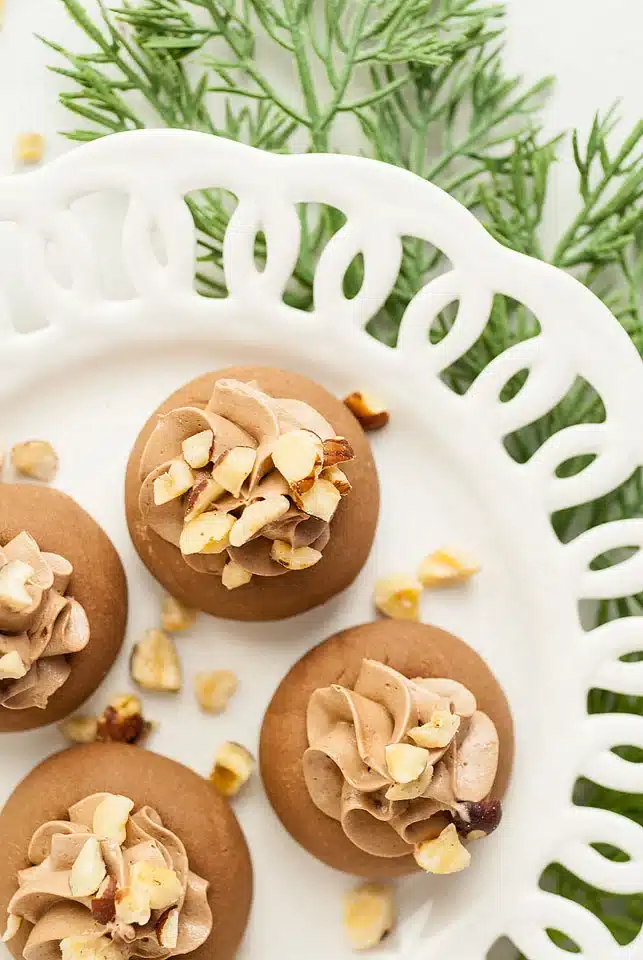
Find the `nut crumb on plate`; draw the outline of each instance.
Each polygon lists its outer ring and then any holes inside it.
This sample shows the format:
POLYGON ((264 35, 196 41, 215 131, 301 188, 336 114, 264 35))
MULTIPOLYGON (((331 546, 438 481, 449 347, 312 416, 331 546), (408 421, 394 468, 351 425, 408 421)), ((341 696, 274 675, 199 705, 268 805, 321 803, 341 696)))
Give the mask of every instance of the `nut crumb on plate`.
POLYGON ((72 743, 81 744, 90 744, 98 741, 98 731, 99 721, 97 717, 81 715, 69 717, 58 726, 61 733, 66 739, 72 743))
MULTIPOLYGON (((33 165, 39 163, 43 158, 45 147, 45 141, 43 135, 37 132, 24 132, 18 135, 15 144, 15 158, 18 163, 25 165, 33 165)), ((0 5, 0 20, 1 22, 3 11, 0 5)))
POLYGON ((377 883, 364 883, 349 892, 344 901, 344 928, 351 946, 356 950, 366 950, 378 946, 395 925, 395 914, 392 889, 390 885, 377 883))
POLYGON ((255 768, 255 760, 251 753, 242 745, 232 742, 225 742, 219 748, 215 757, 215 764, 209 779, 218 792, 224 796, 229 798, 238 794, 241 789, 250 778, 255 768))
POLYGON ((57 473, 59 464, 58 457, 53 447, 49 442, 41 440, 32 440, 15 444, 11 451, 11 460, 14 468, 18 474, 47 483, 53 481, 57 473))
POLYGON ((230 670, 220 670, 207 673, 199 673, 195 680, 195 692, 199 703, 204 711, 212 713, 221 713, 226 709, 228 702, 238 689, 238 677, 230 670))
POLYGON ((423 585, 414 577, 403 573, 379 579, 376 584, 374 598, 377 609, 386 616, 394 619, 419 620, 419 603, 423 585))
POLYGON ((132 694, 121 694, 112 699, 103 713, 98 719, 97 740, 101 742, 116 742, 140 745, 145 741, 152 731, 152 724, 144 719, 142 702, 138 697, 132 694))
POLYGON ((163 630, 170 632, 180 632, 188 629, 193 626, 197 618, 197 611, 186 606, 179 600, 172 596, 168 595, 162 599, 161 614, 161 623, 163 630))
POLYGON ((421 564, 418 570, 418 577, 423 586, 428 587, 448 586, 462 583, 468 580, 480 571, 480 564, 470 555, 463 551, 450 548, 442 548, 427 556, 421 564))
POLYGON ((153 628, 146 631, 142 639, 133 649, 130 662, 130 670, 132 678, 139 686, 147 690, 158 692, 179 692, 182 687, 182 678, 180 661, 173 641, 169 635, 160 630, 153 628))
POLYGON ((344 403, 360 423, 364 430, 369 431, 380 429, 389 422, 390 416, 383 403, 376 397, 362 391, 354 391, 344 399, 344 403))

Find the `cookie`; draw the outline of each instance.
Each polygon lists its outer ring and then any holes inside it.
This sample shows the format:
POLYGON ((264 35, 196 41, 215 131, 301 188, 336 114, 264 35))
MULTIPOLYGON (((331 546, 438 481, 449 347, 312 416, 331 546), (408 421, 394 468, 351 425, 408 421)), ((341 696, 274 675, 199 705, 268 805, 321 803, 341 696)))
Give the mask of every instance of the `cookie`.
MULTIPOLYGON (((32 836, 38 827, 50 821, 68 819, 68 807, 95 793, 106 792, 126 796, 135 802, 135 810, 147 804, 157 811, 166 827, 178 836, 185 846, 191 871, 209 882, 208 900, 213 914, 213 928, 208 941, 187 956, 192 960, 232 960, 244 935, 252 899, 252 866, 243 833, 229 806, 207 781, 180 764, 139 748, 118 744, 104 744, 70 748, 48 759, 28 775, 12 794, 0 816, 0 848, 3 852, 3 867, 0 873, 0 916, 5 916, 8 903, 17 889, 17 872, 29 866, 27 851, 32 836)), ((24 923, 18 935, 7 945, 15 958, 20 960, 31 925, 24 923)))
POLYGON ((21 731, 43 726, 61 720, 73 712, 92 695, 104 679, 119 653, 124 639, 127 617, 127 585, 121 561, 110 539, 92 517, 67 495, 53 488, 31 484, 0 484, 0 548, 24 531, 33 537, 42 551, 57 554, 71 563, 73 572, 67 593, 83 607, 89 623, 90 638, 87 647, 67 657, 72 670, 67 680, 51 697, 45 709, 35 708, 12 710, 0 706, 0 732, 21 731))
POLYGON ((260 760, 262 777, 270 801, 277 815, 290 835, 314 856, 328 865, 348 873, 375 879, 405 875, 418 869, 412 855, 390 858, 372 856, 355 846, 345 835, 339 822, 324 814, 313 804, 304 780, 302 758, 308 746, 306 718, 309 699, 315 690, 338 683, 350 687, 355 683, 364 658, 379 661, 408 677, 437 677, 457 680, 473 693, 480 709, 492 719, 498 731, 500 743, 499 765, 491 796, 500 800, 506 792, 512 768, 514 743, 512 717, 505 695, 489 668, 479 655, 460 639, 434 626, 394 620, 381 620, 342 631, 323 642, 302 658, 283 679, 266 712, 261 733, 260 760))
POLYGON ((348 587, 358 575, 367 560, 375 534, 379 510, 379 483, 370 446, 360 425, 343 403, 319 385, 297 373, 266 367, 233 367, 199 377, 170 396, 153 414, 142 429, 129 459, 126 478, 126 514, 132 540, 141 559, 151 573, 169 592, 187 605, 219 617, 251 621, 274 620, 290 617, 322 604, 348 587), (272 396, 303 401, 308 404, 330 423, 337 435, 346 437, 355 451, 355 460, 341 465, 352 485, 352 491, 340 504, 332 521, 330 542, 324 547, 322 560, 309 569, 274 577, 254 576, 251 582, 237 589, 229 590, 223 586, 220 576, 198 572, 189 566, 176 546, 160 537, 142 521, 139 505, 141 486, 141 456, 160 416, 182 406, 206 407, 216 381, 224 379, 255 381, 261 390, 272 396))

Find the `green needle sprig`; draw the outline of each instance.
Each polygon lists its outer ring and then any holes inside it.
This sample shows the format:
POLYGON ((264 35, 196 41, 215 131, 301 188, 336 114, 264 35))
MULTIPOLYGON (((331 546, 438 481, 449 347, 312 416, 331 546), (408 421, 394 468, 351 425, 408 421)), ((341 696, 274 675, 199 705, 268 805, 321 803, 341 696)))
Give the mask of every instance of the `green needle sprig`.
MULTIPOLYGON (((90 17, 82 0, 58 0, 87 39, 79 54, 45 39, 58 58, 51 68, 68 82, 60 101, 82 123, 65 134, 80 143, 114 132, 161 125, 205 131, 275 152, 340 150, 345 132, 357 137, 355 150, 407 169, 443 187, 477 215, 503 244, 571 271, 607 304, 643 353, 643 120, 622 137, 615 108, 597 115, 586 139, 576 131, 546 140, 542 135, 541 108, 553 81, 548 77, 530 86, 503 69, 503 6, 471 0, 128 0, 114 10, 99 0, 99 18, 90 17), (542 232, 552 178, 565 144, 570 145, 577 175, 578 211, 548 250, 542 232), (290 79, 278 83, 280 71, 290 79)), ((538 321, 524 306, 497 295, 487 327, 478 342, 443 375, 454 391, 465 392, 488 362, 514 344, 539 333, 538 321)), ((202 294, 224 297, 223 240, 235 201, 223 190, 208 190, 187 198, 198 232, 199 252, 195 276, 202 294)), ((605 922, 620 943, 630 943, 643 923, 643 896, 613 897, 589 887, 555 864, 542 875, 543 886, 585 904, 605 922)), ((403 311, 425 280, 445 268, 443 253, 415 239, 406 239, 400 276, 383 310, 371 321, 371 334, 394 345, 403 311)), ((602 421, 606 411, 590 384, 579 380, 553 411, 507 438, 508 451, 520 462, 527 461, 550 435, 575 423, 602 421)), ((292 306, 311 310, 314 269, 322 249, 344 221, 339 211, 301 209, 302 248, 286 298, 292 306)), ((616 493, 554 516, 555 532, 563 540, 606 520, 643 515, 643 476, 639 469, 616 493)), ((643 824, 643 800, 583 781, 577 785, 576 802, 615 810, 643 824)), ((590 712, 643 712, 643 700, 594 690, 588 699, 590 712)), ((605 602, 597 608, 596 622, 643 613, 642 595, 605 602)), ((446 309, 429 332, 434 343, 445 335, 454 319, 454 308, 446 309)), ((356 260, 345 278, 346 293, 356 293, 361 283, 363 267, 356 260)), ((547 931, 554 942, 572 952, 575 946, 558 931, 547 931)), ((563 466, 567 476, 583 468, 588 458, 576 458, 563 466)), ((504 388, 503 399, 510 399, 525 382, 518 377, 504 388)), ((266 260, 265 239, 258 236, 256 260, 266 260)), ((602 855, 615 859, 623 855, 611 848, 600 848, 602 855)), ((641 762, 640 752, 625 747, 627 759, 641 762)), ((606 555, 596 565, 607 565, 619 557, 606 555)))

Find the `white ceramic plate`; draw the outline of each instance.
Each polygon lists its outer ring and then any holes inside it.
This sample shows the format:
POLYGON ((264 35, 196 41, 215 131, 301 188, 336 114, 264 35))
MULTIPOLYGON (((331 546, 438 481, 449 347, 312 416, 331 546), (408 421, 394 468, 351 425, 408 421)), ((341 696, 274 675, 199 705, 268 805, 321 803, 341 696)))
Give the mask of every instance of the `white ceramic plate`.
MULTIPOLYGON (((454 200, 408 173, 364 160, 335 156, 276 157, 198 134, 159 131, 122 135, 87 146, 30 175, 0 182, 0 220, 16 222, 16 260, 47 324, 37 332, 21 333, 7 296, 0 336, 0 394, 4 445, 37 435, 54 443, 62 464, 57 484, 89 510, 110 533, 126 564, 132 600, 128 644, 157 620, 160 591, 141 565, 128 540, 122 503, 123 467, 141 423, 166 395, 193 375, 230 364, 257 363, 291 366, 340 394, 368 387, 387 399, 392 423, 372 438, 382 479, 383 507, 375 549, 357 584, 323 608, 284 623, 247 625, 201 617, 197 630, 179 641, 187 682, 180 698, 146 697, 147 711, 161 726, 151 746, 207 775, 217 743, 230 737, 256 749, 263 712, 280 678, 305 651, 336 630, 373 618, 372 589, 376 576, 412 568, 430 548, 446 542, 462 545, 482 559, 484 570, 468 590, 427 594, 422 617, 461 635, 487 659, 508 693, 516 721, 516 765, 502 829, 478 848, 471 870, 451 878, 417 877, 400 884, 401 925, 374 957, 479 960, 505 934, 532 960, 564 959, 544 929, 564 930, 591 960, 633 958, 643 941, 620 949, 603 925, 581 907, 538 889, 540 873, 553 859, 600 888, 626 894, 643 890, 643 828, 615 814, 572 806, 571 791, 580 774, 621 790, 643 792, 643 769, 609 752, 622 743, 643 746, 643 717, 586 715, 586 693, 593 686, 643 695, 643 666, 618 659, 640 648, 641 625, 631 618, 585 634, 578 618, 579 599, 618 596, 643 589, 643 553, 600 573, 587 569, 592 559, 614 545, 643 546, 643 520, 604 525, 562 547, 551 530, 550 512, 604 494, 624 480, 642 460, 643 372, 629 339, 604 307, 576 281, 552 268, 503 249, 454 200), (209 185, 226 187, 241 200, 225 237, 227 300, 204 300, 193 291, 194 230, 181 195, 209 185), (493 361, 463 398, 448 391, 438 374, 478 340, 496 291, 528 304, 543 332, 493 361), (362 328, 384 301, 398 273, 401 235, 418 236, 444 250, 453 268, 418 292, 407 311, 395 351, 371 339, 362 328), (546 443, 527 465, 518 465, 505 453, 502 437, 552 408, 580 374, 594 386, 608 409, 604 424, 566 429, 546 443), (301 314, 285 306, 281 297, 299 248, 297 202, 326 202, 346 212, 347 224, 328 245, 316 270, 314 312, 301 314), (115 297, 105 294, 105 271, 78 198, 111 190, 128 196, 122 236, 110 223, 124 271, 115 297), (241 690, 227 714, 205 719, 194 704, 191 679, 198 669, 228 667, 240 674, 241 690), (459 299, 458 319, 445 339, 431 347, 426 332, 441 308, 459 299), (345 300, 340 281, 358 251, 365 257, 365 282, 355 299, 345 300), (568 481, 555 477, 556 465, 583 451, 599 455, 590 467, 568 481), (498 394, 514 373, 527 367, 530 378, 513 401, 501 404, 498 394), (260 227, 268 238, 269 262, 263 274, 253 265, 253 240, 260 227), (612 864, 588 845, 602 840, 628 852, 629 861, 612 864)), ((352 881, 312 860, 280 827, 257 780, 235 805, 250 843, 256 874, 256 901, 242 957, 251 960, 349 958, 341 930, 341 897, 352 881)), ((37 762, 64 744, 55 728, 1 740, 0 801, 37 762)), ((126 652, 92 704, 128 687, 126 652)))

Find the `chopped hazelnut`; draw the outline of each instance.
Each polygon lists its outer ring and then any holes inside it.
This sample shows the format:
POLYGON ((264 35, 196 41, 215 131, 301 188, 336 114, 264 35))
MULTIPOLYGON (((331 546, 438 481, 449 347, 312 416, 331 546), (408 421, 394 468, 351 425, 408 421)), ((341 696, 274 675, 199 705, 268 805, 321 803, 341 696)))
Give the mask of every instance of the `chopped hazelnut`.
POLYGON ((130 814, 135 805, 129 798, 119 795, 109 794, 96 808, 93 818, 93 832, 98 838, 115 841, 119 846, 123 844, 126 838, 126 829, 130 814))
POLYGON ((0 657, 0 680, 15 679, 20 679, 26 675, 28 671, 20 656, 17 652, 13 651, 0 657))
POLYGON ((390 745, 385 748, 386 764, 389 774, 396 783, 406 784, 416 781, 425 771, 429 761, 429 752, 425 749, 408 744, 399 743, 390 745))
POLYGON ((457 551, 453 549, 444 548, 434 552, 425 558, 418 570, 418 578, 424 587, 435 587, 448 586, 462 583, 468 580, 480 571, 480 565, 474 558, 461 551, 457 551))
POLYGON ((440 749, 449 745, 460 727, 461 719, 457 714, 452 713, 448 710, 438 710, 433 712, 428 722, 418 727, 409 730, 408 735, 418 746, 430 749, 440 749))
POLYGON ((16 444, 11 450, 11 459, 14 469, 21 475, 47 483, 52 481, 57 474, 59 463, 57 454, 48 441, 33 440, 16 444))
POLYGON ((180 538, 179 546, 183 555, 202 554, 206 555, 222 553, 227 547, 230 541, 229 537, 232 529, 235 524, 235 518, 229 514, 215 511, 202 514, 196 518, 185 523, 180 538))
POLYGON ((345 404, 360 423, 364 430, 368 431, 380 429, 388 423, 390 418, 387 410, 380 400, 372 395, 357 391, 348 395, 344 400, 345 404))
POLYGON ((209 780, 221 795, 229 798, 235 796, 249 779, 254 770, 255 761, 252 755, 245 747, 233 742, 224 742, 218 750, 215 759, 215 765, 209 780))
POLYGON ((62 734, 68 741, 78 744, 88 744, 96 742, 98 738, 98 718, 90 716, 86 716, 78 715, 67 719, 59 725, 59 729, 62 734))
POLYGON ((420 583, 412 576, 401 574, 382 578, 377 581, 375 589, 375 603, 378 610, 387 616, 396 619, 419 620, 419 604, 422 588, 420 583))
POLYGON ((17 613, 27 609, 32 605, 32 598, 27 589, 27 585, 35 573, 34 569, 28 564, 20 560, 13 560, 5 564, 0 570, 0 605, 12 612, 17 613))
POLYGON ((133 744, 140 744, 145 740, 151 731, 152 725, 144 719, 141 699, 131 694, 124 694, 114 697, 97 722, 97 740, 101 742, 119 742, 133 744))
POLYGON ((169 595, 163 598, 162 605, 161 622, 163 630, 170 632, 181 632, 193 626, 196 621, 197 615, 197 611, 187 607, 179 600, 169 595))
POLYGON ((154 504, 160 506, 178 498, 190 490, 194 482, 194 475, 188 464, 183 460, 174 460, 166 472, 158 476, 153 482, 154 504))
POLYGON ((376 883, 366 883, 357 887, 346 896, 344 903, 344 928, 351 946, 354 950, 366 950, 377 946, 394 927, 395 921, 392 888, 388 885, 376 883))
POLYGON ((275 445, 272 455, 274 465, 291 487, 301 494, 310 489, 313 485, 322 468, 324 456, 324 451, 321 439, 314 432, 304 429, 294 429, 280 436, 275 445))
POLYGON ((140 686, 148 690, 160 692, 178 692, 182 686, 181 668, 179 658, 172 639, 165 632, 155 629, 151 629, 146 631, 140 643, 134 647, 131 658, 130 667, 132 679, 140 686))
POLYGON ((106 876, 107 870, 103 859, 99 842, 96 837, 89 837, 83 846, 71 869, 69 880, 70 893, 74 897, 89 897, 96 893, 106 876))
POLYGON ((210 459, 214 435, 212 430, 206 430, 189 437, 183 442, 182 449, 184 458, 193 469, 198 469, 206 466, 210 459))
POLYGON ((277 521, 287 513, 291 504, 286 496, 277 496, 255 501, 247 506, 230 531, 229 541, 232 546, 237 547, 241 546, 252 539, 269 523, 277 521))
POLYGON ((290 571, 298 571, 306 569, 318 563, 322 558, 322 553, 311 547, 305 547, 293 548, 289 542, 278 540, 274 540, 271 550, 271 558, 290 571))
MULTIPOLYGON (((44 137, 39 132, 24 132, 19 134, 15 143, 15 158, 18 163, 25 165, 33 165, 39 163, 42 159, 44 155, 45 143, 44 137)), ((0 17, 3 15, 0 10, 0 17)))
POLYGON ((222 584, 229 590, 236 589, 249 583, 252 579, 252 573, 244 568, 236 561, 230 560, 225 565, 222 572, 222 584))
POLYGON ((331 481, 319 478, 310 489, 303 493, 299 494, 293 491, 295 501, 300 508, 310 516, 329 522, 333 517, 341 499, 341 493, 331 481))
POLYGON ((217 460, 212 471, 212 478, 235 497, 239 496, 244 482, 252 472, 256 459, 256 450, 250 447, 238 446, 230 449, 217 460))
POLYGON ((220 670, 207 673, 198 673, 195 682, 195 690, 198 702, 204 711, 212 713, 222 713, 226 708, 229 700, 236 693, 238 686, 237 676, 231 671, 225 670, 220 670))
POLYGON ((162 947, 171 950, 177 947, 179 931, 179 910, 176 908, 171 908, 161 915, 157 923, 156 928, 156 932, 159 943, 162 947))
POLYGON ((444 875, 462 871, 470 865, 471 857, 469 852, 460 841, 456 828, 453 824, 449 824, 436 839, 423 841, 415 845, 414 852, 414 857, 419 866, 428 873, 444 875))
POLYGON ((323 465, 325 469, 335 466, 340 463, 351 461, 355 458, 354 451, 349 441, 343 437, 334 437, 323 441, 323 465))

